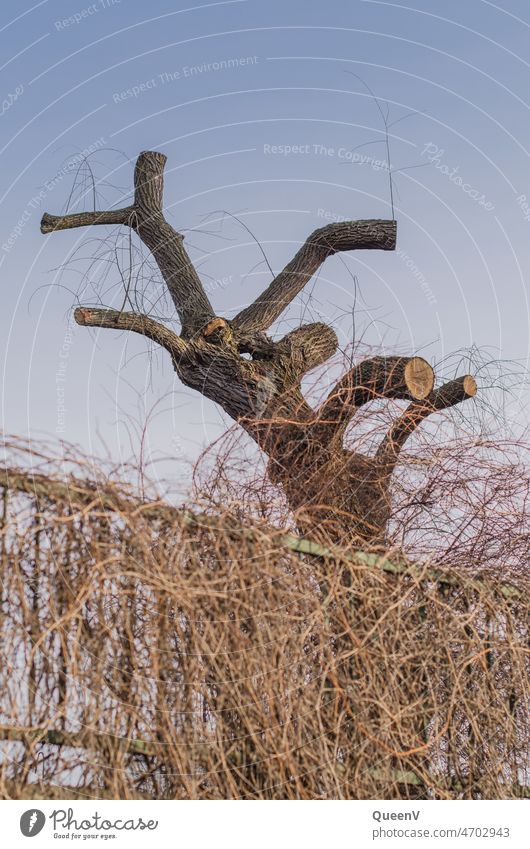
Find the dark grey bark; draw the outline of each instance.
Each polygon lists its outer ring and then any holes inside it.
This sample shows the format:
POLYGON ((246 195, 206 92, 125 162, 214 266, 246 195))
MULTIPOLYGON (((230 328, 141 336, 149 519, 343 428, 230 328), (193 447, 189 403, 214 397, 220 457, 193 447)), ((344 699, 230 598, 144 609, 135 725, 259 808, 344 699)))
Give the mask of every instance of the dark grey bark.
POLYGON ((477 390, 473 378, 467 375, 434 391, 433 369, 421 357, 375 357, 355 365, 340 380, 318 410, 310 407, 301 391, 301 379, 310 370, 326 362, 338 349, 335 331, 321 322, 302 326, 276 341, 265 333, 328 257, 336 252, 360 249, 394 250, 396 242, 396 221, 379 220, 349 221, 329 225, 313 232, 293 259, 260 296, 231 321, 216 315, 185 248, 183 237, 165 219, 163 212, 163 174, 166 158, 162 153, 141 152, 136 164, 134 203, 124 209, 53 216, 45 213, 40 226, 43 233, 90 225, 119 224, 132 228, 151 251, 170 294, 181 325, 180 335, 146 315, 82 306, 74 314, 79 325, 132 331, 143 335, 167 349, 181 381, 217 403, 246 430, 269 457, 269 477, 283 488, 301 531, 340 544, 383 542, 390 513, 390 480, 404 442, 426 416, 473 396, 477 390), (373 458, 344 449, 343 433, 359 408, 375 398, 396 398, 411 401, 406 411, 398 418, 373 458))

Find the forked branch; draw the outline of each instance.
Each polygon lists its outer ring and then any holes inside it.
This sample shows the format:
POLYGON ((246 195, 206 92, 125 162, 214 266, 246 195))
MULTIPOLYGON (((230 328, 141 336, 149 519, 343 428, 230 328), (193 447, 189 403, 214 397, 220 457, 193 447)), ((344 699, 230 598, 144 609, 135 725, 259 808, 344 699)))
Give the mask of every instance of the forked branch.
POLYGON ((274 279, 268 287, 251 305, 240 312, 235 318, 233 323, 238 330, 247 332, 267 329, 280 315, 302 289, 326 259, 334 253, 359 249, 395 250, 397 222, 390 220, 358 220, 330 224, 313 232, 288 265, 274 279))
MULTIPOLYGON (((94 225, 124 225, 133 228, 154 256, 180 318, 183 338, 191 338, 215 318, 215 313, 194 267, 183 245, 183 236, 166 221, 163 212, 163 175, 167 156, 155 151, 143 151, 137 159, 134 177, 134 201, 132 205, 116 210, 105 210, 55 216, 44 213, 41 223, 42 233, 94 225)), ((394 250, 396 242, 396 221, 379 219, 333 223, 317 230, 311 235, 293 259, 252 304, 238 314, 232 323, 238 336, 246 337, 250 333, 267 330, 302 289, 326 258, 337 252, 359 249, 394 250)))
POLYGON ((44 214, 41 223, 41 232, 45 233, 97 224, 126 225, 134 229, 153 255, 161 272, 181 321, 183 337, 188 338, 200 330, 215 314, 197 273, 183 245, 183 236, 166 221, 162 212, 163 190, 163 174, 166 161, 166 155, 153 151, 144 151, 138 157, 135 168, 134 183, 134 202, 131 206, 117 210, 86 212, 57 216, 44 214))

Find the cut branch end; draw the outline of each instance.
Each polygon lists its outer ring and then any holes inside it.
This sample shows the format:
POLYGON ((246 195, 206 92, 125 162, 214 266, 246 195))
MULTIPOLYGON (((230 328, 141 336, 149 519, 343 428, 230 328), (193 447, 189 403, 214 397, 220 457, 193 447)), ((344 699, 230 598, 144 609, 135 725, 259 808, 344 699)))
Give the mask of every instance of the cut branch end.
POLYGON ((477 393, 477 384, 475 379, 470 375, 466 375, 463 379, 463 388, 466 395, 470 397, 474 397, 477 393))
POLYGON ((424 400, 431 392, 434 385, 434 371, 428 362, 420 357, 412 357, 407 363, 404 370, 404 380, 412 398, 416 400, 424 400))

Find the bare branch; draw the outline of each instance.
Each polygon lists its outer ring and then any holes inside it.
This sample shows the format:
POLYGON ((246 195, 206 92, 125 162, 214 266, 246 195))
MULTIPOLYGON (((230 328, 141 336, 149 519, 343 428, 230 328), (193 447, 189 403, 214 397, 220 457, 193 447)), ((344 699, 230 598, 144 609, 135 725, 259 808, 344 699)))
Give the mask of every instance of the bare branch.
POLYGON ((410 357, 389 356, 387 357, 376 357, 363 361, 352 368, 341 378, 325 401, 320 407, 317 414, 321 423, 332 424, 340 426, 349 420, 358 407, 378 398, 413 400, 420 400, 427 397, 432 390, 434 382, 434 374, 430 365, 422 357, 410 357))
POLYGON ((270 326, 303 288, 324 261, 334 253, 358 249, 370 249, 395 250, 397 222, 390 220, 357 220, 330 224, 313 232, 292 260, 255 301, 236 316, 233 323, 239 331, 265 330, 270 326))
POLYGON ((74 312, 74 317, 77 323, 82 326, 107 328, 111 329, 131 331, 142 335, 161 345, 174 357, 182 355, 186 348, 186 343, 175 333, 164 325, 145 315, 108 309, 84 307, 79 307, 74 312))
POLYGON ((125 225, 130 224, 130 219, 134 210, 132 206, 114 210, 102 211, 85 212, 55 216, 44 212, 40 225, 41 233, 48 234, 55 231, 95 225, 125 225))
POLYGON ((410 404, 403 414, 397 418, 383 440, 376 453, 376 460, 389 467, 390 471, 395 466, 400 452, 406 441, 425 418, 431 414, 451 407, 467 399, 474 397, 477 392, 477 385, 475 379, 468 374, 447 383, 432 392, 420 402, 416 401, 410 404))
POLYGON ((165 219, 162 211, 163 189, 163 172, 167 157, 163 154, 152 151, 143 151, 136 161, 134 180, 135 192, 134 205, 118 210, 88 212, 59 216, 44 214, 41 223, 41 232, 45 233, 96 224, 122 224, 132 227, 152 253, 158 265, 180 318, 183 336, 188 338, 198 332, 215 314, 197 273, 183 245, 183 237, 165 219))

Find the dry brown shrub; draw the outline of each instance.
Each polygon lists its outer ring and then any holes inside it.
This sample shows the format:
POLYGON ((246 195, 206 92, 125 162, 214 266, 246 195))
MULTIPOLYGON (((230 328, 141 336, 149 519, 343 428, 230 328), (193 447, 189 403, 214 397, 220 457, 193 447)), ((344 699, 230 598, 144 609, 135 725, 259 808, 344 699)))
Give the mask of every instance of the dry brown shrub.
POLYGON ((0 735, 0 794, 5 798, 140 798, 267 799, 512 798, 529 794, 528 583, 523 571, 468 558, 470 548, 462 547, 446 567, 439 561, 412 562, 397 550, 384 552, 326 551, 256 518, 242 520, 241 511, 215 509, 197 514, 158 502, 136 502, 129 491, 101 475, 99 479, 63 478, 12 467, 3 469, 1 666, 0 735))

